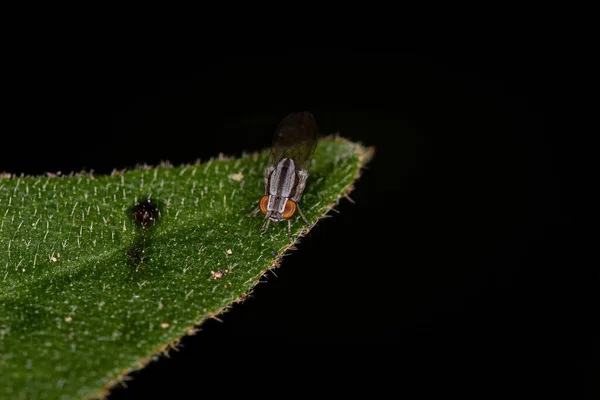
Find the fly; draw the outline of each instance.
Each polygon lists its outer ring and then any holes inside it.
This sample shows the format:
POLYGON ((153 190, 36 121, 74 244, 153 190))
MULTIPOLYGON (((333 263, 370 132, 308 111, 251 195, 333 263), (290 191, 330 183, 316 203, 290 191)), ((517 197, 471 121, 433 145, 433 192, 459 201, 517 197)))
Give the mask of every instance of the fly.
POLYGON ((288 220, 288 234, 291 239, 291 218, 298 212, 309 227, 311 223, 306 219, 298 204, 302 196, 309 175, 308 168, 318 141, 318 128, 314 116, 307 112, 295 112, 284 117, 278 126, 274 137, 268 162, 264 172, 265 191, 259 202, 259 206, 251 214, 255 214, 260 210, 265 216, 266 222, 260 234, 267 232, 270 222, 277 223, 283 220, 288 220))

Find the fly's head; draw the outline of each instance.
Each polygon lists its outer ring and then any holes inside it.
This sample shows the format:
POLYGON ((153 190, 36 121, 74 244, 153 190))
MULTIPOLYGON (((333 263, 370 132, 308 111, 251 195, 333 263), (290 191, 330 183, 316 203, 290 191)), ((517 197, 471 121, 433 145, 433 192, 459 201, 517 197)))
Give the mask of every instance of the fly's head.
POLYGON ((265 214, 265 218, 276 223, 282 220, 292 218, 297 210, 297 204, 292 199, 274 195, 265 195, 260 198, 259 205, 260 211, 265 214))

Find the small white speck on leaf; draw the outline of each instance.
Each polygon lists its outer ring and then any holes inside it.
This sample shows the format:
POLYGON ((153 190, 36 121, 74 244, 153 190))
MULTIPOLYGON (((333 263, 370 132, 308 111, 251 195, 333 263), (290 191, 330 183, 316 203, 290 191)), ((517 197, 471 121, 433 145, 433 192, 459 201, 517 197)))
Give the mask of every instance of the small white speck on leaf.
POLYGON ((164 322, 160 324, 161 328, 165 329, 169 327, 171 325, 168 323, 164 322))
POLYGON ((244 176, 242 172, 237 172, 239 173, 234 173, 229 175, 228 177, 233 180, 237 182, 241 182, 244 178, 244 176))
POLYGON ((217 280, 215 279, 220 279, 230 271, 227 269, 222 269, 224 270, 219 270, 215 272, 216 271, 211 271, 211 278, 217 280))

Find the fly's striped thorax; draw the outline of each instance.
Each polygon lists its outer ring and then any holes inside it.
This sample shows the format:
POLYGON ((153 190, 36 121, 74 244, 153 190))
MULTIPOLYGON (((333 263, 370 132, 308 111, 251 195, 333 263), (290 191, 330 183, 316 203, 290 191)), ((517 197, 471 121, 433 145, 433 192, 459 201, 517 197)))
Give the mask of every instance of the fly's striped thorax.
POLYGON ((269 186, 269 195, 285 198, 289 198, 297 185, 296 169, 293 160, 284 157, 278 164, 270 177, 269 186))

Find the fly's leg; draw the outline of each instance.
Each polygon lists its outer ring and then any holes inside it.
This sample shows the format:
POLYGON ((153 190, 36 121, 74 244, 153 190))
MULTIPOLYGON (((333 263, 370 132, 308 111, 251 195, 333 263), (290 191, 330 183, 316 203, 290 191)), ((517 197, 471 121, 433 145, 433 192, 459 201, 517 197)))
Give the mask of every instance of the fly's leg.
POLYGON ((292 220, 288 219, 288 235, 290 239, 291 240, 292 240, 291 227, 291 221, 292 220))
POLYGON ((267 220, 264 226, 261 231, 261 235, 262 235, 267 232, 270 222, 270 220, 267 220))
POLYGON ((309 228, 311 225, 310 223, 304 215, 299 206, 299 204, 296 204, 297 208, 297 210, 300 214, 302 218, 306 223, 309 228))
POLYGON ((260 207, 256 207, 256 208, 247 214, 247 216, 253 216, 257 214, 260 210, 260 207))

